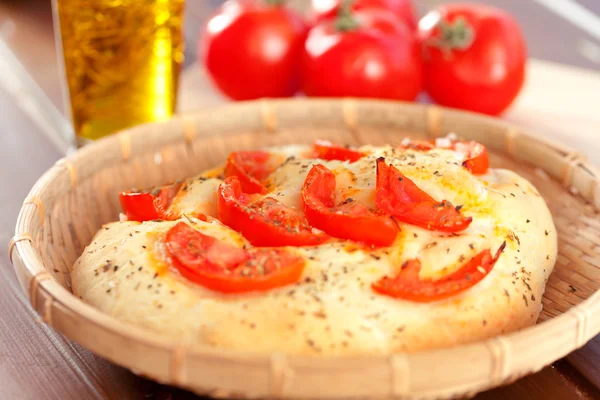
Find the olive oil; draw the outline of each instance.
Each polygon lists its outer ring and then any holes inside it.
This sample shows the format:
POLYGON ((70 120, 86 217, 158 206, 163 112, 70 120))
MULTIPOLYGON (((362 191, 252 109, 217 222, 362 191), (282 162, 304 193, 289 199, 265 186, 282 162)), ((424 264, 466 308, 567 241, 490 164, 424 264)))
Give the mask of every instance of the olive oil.
POLYGON ((79 143, 100 138, 121 129, 145 122, 165 120, 174 113, 180 68, 183 61, 183 47, 182 28, 184 0, 55 0, 61 39, 63 59, 69 95, 72 122, 79 143))

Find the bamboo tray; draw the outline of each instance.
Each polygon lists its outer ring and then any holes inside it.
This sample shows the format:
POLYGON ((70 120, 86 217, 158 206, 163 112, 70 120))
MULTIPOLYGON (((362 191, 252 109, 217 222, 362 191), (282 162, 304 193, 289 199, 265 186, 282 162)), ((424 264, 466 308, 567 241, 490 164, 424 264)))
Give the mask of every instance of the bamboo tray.
POLYGON ((104 358, 158 381, 180 386, 215 397, 344 398, 446 398, 471 395, 536 371, 580 347, 600 331, 600 184, 600 173, 573 150, 543 141, 501 120, 432 106, 385 101, 314 99, 246 102, 179 116, 167 122, 137 127, 96 143, 60 161, 38 181, 25 200, 8 250, 18 276, 34 307, 45 323, 104 358), (310 143, 319 138, 354 144, 367 143, 377 144, 398 143, 405 135, 418 138, 442 136, 450 132, 485 143, 491 152, 491 166, 514 169, 534 183, 549 204, 559 235, 559 254, 557 266, 548 283, 538 326, 477 343, 438 350, 383 356, 334 358, 230 352, 200 346, 189 348, 164 337, 121 322, 82 302, 71 293, 68 270, 101 224, 116 219, 119 211, 117 192, 134 186, 145 187, 189 176, 223 161, 230 151, 290 143, 310 143))

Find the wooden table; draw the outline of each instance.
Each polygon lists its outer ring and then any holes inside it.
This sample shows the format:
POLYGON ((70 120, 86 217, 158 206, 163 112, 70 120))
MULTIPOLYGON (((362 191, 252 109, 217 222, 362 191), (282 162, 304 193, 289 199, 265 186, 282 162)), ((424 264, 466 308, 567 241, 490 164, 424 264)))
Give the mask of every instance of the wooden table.
MULTIPOLYGON (((192 399, 196 397, 190 393, 145 380, 86 351, 42 324, 32 310, 13 273, 5 247, 0 248, 0 399, 192 399)), ((589 71, 537 60, 530 63, 528 83, 522 95, 506 117, 525 127, 575 147, 600 165, 600 112, 600 75, 589 71)), ((13 232, 14 224, 21 202, 36 179, 62 155, 43 132, 11 91, 0 85, 0 177, 5 189, 0 194, 0 242, 7 243, 13 232)), ((477 399, 600 399, 600 339, 596 338, 585 347, 537 373, 508 386, 480 394, 477 399)), ((48 3, 44 1, 31 0, 17 3, 0 3, 0 24, 4 15, 11 16, 18 29, 10 42, 43 89, 60 108, 60 93, 56 78, 57 70, 48 3)), ((190 110, 224 101, 212 89, 203 72, 190 61, 184 74, 180 100, 181 110, 190 110)), ((563 47, 554 53, 548 50, 554 30, 535 37, 535 29, 525 29, 534 55, 548 59, 560 55, 560 61, 594 68, 594 64, 577 59, 577 54, 563 47)), ((191 41, 197 34, 204 19, 216 1, 209 0, 204 2, 190 2, 186 38, 191 41)), ((553 21, 556 17, 543 9, 535 9, 519 0, 496 0, 525 21, 530 13, 539 13, 541 20, 553 21)), ((187 60, 193 60, 194 54, 190 49, 187 60)), ((574 28, 565 26, 563 32, 569 32, 574 28)))

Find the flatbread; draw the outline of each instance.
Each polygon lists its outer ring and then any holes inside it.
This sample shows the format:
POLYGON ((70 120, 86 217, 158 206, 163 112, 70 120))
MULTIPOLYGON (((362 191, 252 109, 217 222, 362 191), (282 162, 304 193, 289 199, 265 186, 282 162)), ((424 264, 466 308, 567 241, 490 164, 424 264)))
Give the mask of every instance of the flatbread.
MULTIPOLYGON (((556 231, 548 208, 536 189, 516 173, 501 169, 489 169, 485 175, 474 175, 461 166, 461 155, 451 150, 439 149, 423 152, 386 147, 361 147, 369 155, 354 163, 303 158, 310 151, 305 146, 270 149, 286 160, 268 179, 269 195, 301 211, 300 189, 312 165, 323 164, 335 173, 339 200, 350 197, 370 207, 374 206, 375 162, 380 155, 437 200, 445 199, 462 206, 462 213, 473 218, 471 225, 459 234, 437 233, 404 223, 393 247, 369 250, 343 241, 316 246, 292 249, 306 258, 307 263, 299 283, 263 292, 236 294, 217 293, 185 279, 164 260, 164 233, 179 221, 115 222, 102 227, 74 265, 71 274, 74 293, 102 311, 120 320, 173 338, 190 346, 205 345, 232 350, 322 355, 360 355, 415 351, 471 342, 524 328, 535 323, 539 315, 545 284, 553 268, 557 252, 556 231), (457 269, 463 261, 488 248, 494 253, 505 241, 507 245, 492 271, 480 282, 459 294, 443 300, 425 303, 396 299, 374 292, 370 285, 384 276, 394 276, 405 260, 419 258, 422 263, 421 278, 438 278, 457 269)), ((221 179, 202 175, 188 180, 173 204, 180 213, 203 213, 216 218, 215 191, 221 179)), ((240 246, 250 246, 243 237, 211 217, 207 222, 183 216, 180 220, 206 234, 240 246)))

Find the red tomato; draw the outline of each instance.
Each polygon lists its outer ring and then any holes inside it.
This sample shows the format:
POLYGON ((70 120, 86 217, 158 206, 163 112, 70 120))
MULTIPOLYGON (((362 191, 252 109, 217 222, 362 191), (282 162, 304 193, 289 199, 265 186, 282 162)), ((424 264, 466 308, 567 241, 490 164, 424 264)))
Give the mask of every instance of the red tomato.
POLYGON ((260 182, 268 177, 269 174, 276 169, 279 157, 274 156, 267 152, 261 151, 242 151, 231 153, 228 158, 225 169, 225 177, 235 176, 238 177, 242 186, 242 190, 246 193, 250 194, 259 193, 263 194, 267 193, 267 188, 260 182))
POLYGON ((364 153, 352 149, 348 147, 337 145, 325 140, 316 140, 313 146, 313 157, 326 160, 337 160, 355 162, 364 156, 364 153))
POLYGON ((230 0, 223 4, 217 13, 208 22, 204 40, 200 42, 203 49, 199 49, 199 54, 204 54, 204 63, 211 78, 223 93, 235 100, 244 100, 265 97, 285 97, 294 95, 300 84, 300 63, 303 45, 308 28, 300 14, 282 4, 277 0, 230 0))
MULTIPOLYGON (((489 168, 489 157, 487 149, 483 144, 473 141, 457 141, 455 140, 450 142, 450 146, 448 148, 452 149, 464 155, 463 167, 464 167, 474 174, 485 174, 489 168)), ((402 148, 423 151, 428 151, 436 148, 436 140, 433 139, 428 141, 420 140, 412 140, 402 146, 402 148)))
POLYGON ((150 220, 161 219, 173 219, 168 210, 173 201, 180 189, 181 183, 179 182, 174 184, 161 187, 154 189, 151 193, 147 192, 121 192, 119 196, 122 209, 126 215, 128 220, 141 222, 150 220))
POLYGON ((422 227, 429 230, 448 232, 456 232, 466 229, 472 221, 472 217, 466 217, 461 214, 460 210, 447 201, 438 202, 428 194, 422 190, 413 182, 392 165, 387 165, 383 157, 377 160, 376 201, 377 207, 387 214, 391 215, 403 222, 422 227))
POLYGON ((268 248, 252 248, 248 250, 244 250, 209 236, 202 234, 185 223, 180 222, 167 232, 165 240, 167 252, 171 258, 173 266, 187 279, 213 290, 225 293, 237 293, 253 291, 263 291, 293 283, 299 279, 304 269, 305 261, 302 257, 286 249, 268 248))
POLYGON ((220 221, 239 232, 252 244, 256 246, 307 246, 320 244, 329 239, 327 235, 311 227, 297 211, 270 197, 265 198, 255 203, 251 204, 248 196, 242 192, 240 181, 237 177, 227 177, 219 187, 217 208, 220 221))
POLYGON ((385 11, 369 10, 354 13, 346 18, 333 21, 324 21, 311 30, 306 41, 303 62, 303 90, 307 96, 341 97, 345 96, 396 99, 401 100, 414 100, 422 88, 422 66, 421 55, 418 43, 408 28, 391 14, 385 11))
MULTIPOLYGON (((412 0, 357 0, 352 3, 352 10, 373 9, 383 9, 388 10, 393 13, 396 17, 406 24, 411 30, 415 30, 417 26, 413 3, 412 0)), ((334 18, 338 13, 342 0, 312 0, 312 7, 315 19, 319 22, 326 19, 334 18)))
POLYGON ((473 286, 487 276, 492 269, 505 248, 506 243, 503 243, 492 258, 489 248, 484 250, 467 262, 458 270, 442 278, 435 280, 427 279, 423 280, 418 276, 422 265, 418 259, 411 259, 404 264, 396 277, 384 277, 372 285, 373 290, 381 294, 396 298, 418 302, 427 302, 444 299, 457 294, 473 286))
POLYGON ((375 246, 388 246, 393 243, 399 230, 396 224, 391 218, 373 213, 360 203, 351 200, 336 206, 334 202, 334 193, 336 185, 335 176, 331 171, 322 165, 315 165, 309 172, 303 186, 301 193, 305 215, 310 224, 324 231, 329 235, 343 239, 347 239, 375 246))
POLYGON ((442 105, 470 110, 493 115, 499 114, 509 106, 518 94, 524 82, 526 57, 526 47, 519 25, 511 15, 493 7, 477 4, 455 4, 442 6, 426 15, 419 23, 419 37, 423 47, 426 89, 433 100, 442 105))

